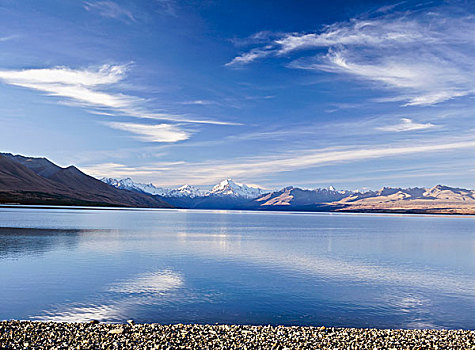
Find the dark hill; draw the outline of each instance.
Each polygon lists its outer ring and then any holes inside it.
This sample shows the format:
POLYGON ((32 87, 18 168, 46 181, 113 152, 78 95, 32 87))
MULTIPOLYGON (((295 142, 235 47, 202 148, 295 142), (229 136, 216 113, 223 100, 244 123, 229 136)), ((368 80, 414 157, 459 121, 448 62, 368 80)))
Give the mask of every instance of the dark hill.
POLYGON ((146 207, 163 208, 172 206, 161 199, 150 195, 117 189, 85 174, 73 166, 62 168, 56 165, 45 158, 33 158, 8 154, 0 153, 0 203, 40 204, 63 205, 123 206, 130 207, 146 207))

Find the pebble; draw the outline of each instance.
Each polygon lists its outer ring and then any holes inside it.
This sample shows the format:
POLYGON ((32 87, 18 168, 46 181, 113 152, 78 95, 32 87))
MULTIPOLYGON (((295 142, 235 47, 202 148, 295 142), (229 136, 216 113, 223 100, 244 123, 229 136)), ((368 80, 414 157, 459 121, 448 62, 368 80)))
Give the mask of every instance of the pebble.
POLYGON ((112 329, 107 333, 110 334, 120 334, 124 333, 124 328, 120 327, 122 328, 116 328, 112 329))
POLYGON ((20 321, 0 321, 0 349, 129 349, 289 349, 451 349, 464 349, 475 350, 475 330, 439 330, 367 329, 349 328, 301 327, 230 325, 213 325, 183 324, 164 325, 156 324, 137 324, 127 321, 128 325, 120 324, 94 323, 95 327, 89 327, 90 323, 63 323, 20 321))

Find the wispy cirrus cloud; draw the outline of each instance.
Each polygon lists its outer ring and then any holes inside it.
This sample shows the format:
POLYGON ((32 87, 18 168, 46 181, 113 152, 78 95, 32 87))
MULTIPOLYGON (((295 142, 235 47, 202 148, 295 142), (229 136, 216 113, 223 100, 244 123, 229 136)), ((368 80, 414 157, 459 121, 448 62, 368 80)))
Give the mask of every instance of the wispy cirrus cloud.
POLYGON ((446 6, 417 11, 386 11, 326 26, 320 32, 300 33, 284 33, 277 38, 267 35, 271 39, 262 46, 254 48, 232 59, 226 66, 241 66, 269 56, 301 56, 294 59, 287 65, 291 68, 330 72, 375 83, 380 87, 392 89, 398 93, 396 100, 405 101, 405 105, 431 105, 447 101, 454 98, 473 94, 475 90, 475 60, 473 54, 475 50, 475 27, 474 14, 469 11, 462 11, 446 6), (318 53, 307 56, 309 51, 318 53))
POLYGON ((104 17, 111 18, 127 22, 137 22, 136 18, 131 11, 113 1, 84 1, 84 8, 88 11, 95 12, 104 17))
POLYGON ((248 52, 242 54, 234 58, 229 62, 225 64, 225 66, 232 67, 240 66, 246 64, 250 63, 256 60, 270 55, 274 52, 273 47, 274 46, 269 45, 262 48, 255 48, 248 52))
MULTIPOLYGON (((59 67, 35 69, 11 70, 0 70, 0 81, 6 84, 35 90, 54 97, 61 98, 58 103, 84 107, 90 112, 98 115, 131 117, 143 119, 164 120, 179 123, 188 123, 226 125, 239 125, 236 123, 206 119, 196 119, 181 115, 176 115, 168 113, 159 113, 151 111, 145 106, 147 101, 139 97, 128 95, 117 91, 120 83, 125 79, 130 65, 104 65, 97 67, 74 69, 67 67, 59 67)), ((138 123, 132 123, 128 131, 141 135, 140 139, 144 141, 163 142, 174 142, 187 139, 191 134, 181 129, 178 125, 171 125, 161 124, 153 126, 143 123, 141 129, 138 123)), ((111 127, 120 128, 119 124, 109 123, 111 127)))
POLYGON ((128 167, 122 164, 101 164, 81 168, 96 176, 104 176, 107 169, 107 176, 119 177, 130 176, 144 176, 153 181, 153 176, 160 180, 155 182, 160 185, 174 185, 182 183, 189 183, 197 185, 209 185, 226 178, 238 178, 244 181, 250 181, 279 173, 328 166, 340 163, 348 163, 374 159, 389 158, 410 155, 453 151, 463 149, 474 149, 475 143, 473 139, 450 141, 441 142, 440 140, 408 146, 404 144, 383 145, 370 147, 347 146, 334 148, 312 149, 278 153, 273 155, 248 157, 192 163, 184 162, 173 164, 153 164, 137 167, 128 167))
POLYGON ((105 124, 112 128, 129 132, 135 135, 134 137, 147 142, 162 142, 166 143, 182 141, 187 139, 190 137, 191 133, 182 129, 176 125, 164 124, 144 124, 125 122, 107 122, 105 124))
POLYGON ((396 101, 406 101, 405 106, 424 105, 431 105, 446 101, 456 97, 466 96, 475 92, 475 86, 471 80, 472 73, 464 70, 448 61, 442 60, 440 56, 429 54, 418 56, 409 53, 405 58, 381 57, 379 61, 372 62, 361 60, 348 50, 331 50, 323 56, 295 60, 288 66, 294 68, 344 74, 381 84, 385 87, 393 88, 404 93, 392 99, 396 101))
POLYGON ((348 46, 392 46, 404 43, 412 43, 418 40, 427 40, 428 38, 421 32, 421 28, 414 22, 409 23, 403 20, 392 21, 388 20, 372 20, 355 18, 347 22, 337 23, 326 26, 318 33, 281 33, 279 38, 267 35, 267 38, 272 39, 271 43, 267 43, 265 46, 255 48, 236 57, 227 65, 250 63, 262 57, 269 55, 277 56, 299 51, 320 48, 326 48, 348 46))
POLYGON ((158 8, 157 12, 171 16, 177 17, 177 7, 178 7, 175 0, 156 0, 155 3, 158 8))
POLYGON ((191 101, 187 101, 181 102, 181 104, 186 105, 210 105, 217 104, 217 102, 209 100, 189 100, 191 101))
POLYGON ((134 175, 139 176, 148 176, 162 172, 172 171, 173 168, 186 162, 180 161, 175 162, 156 162, 153 164, 149 164, 141 166, 134 166, 113 162, 101 163, 88 166, 81 166, 81 170, 82 170, 99 178, 104 177, 109 177, 111 176, 120 178, 134 175))
POLYGON ((11 70, 0 70, 0 80, 8 84, 41 91, 50 96, 64 97, 76 103, 99 108, 123 109, 131 106, 141 99, 117 93, 104 92, 101 88, 116 84, 124 78, 127 70, 127 65, 104 65, 98 68, 80 69, 73 69, 66 67, 59 67, 39 69, 11 70))
POLYGON ((130 65, 126 64, 120 65, 106 65, 101 66, 75 69, 63 66, 50 68, 15 70, 0 70, 0 81, 10 85, 18 86, 43 92, 47 95, 66 98, 66 103, 97 109, 96 113, 108 115, 120 115, 145 119, 166 120, 177 122, 224 125, 239 125, 235 123, 205 119, 196 119, 174 114, 153 112, 144 106, 146 101, 141 98, 117 92, 118 84, 126 78, 130 65))
POLYGON ((428 129, 436 127, 437 126, 431 123, 419 123, 415 122, 411 119, 407 118, 402 118, 400 123, 396 124, 379 127, 375 128, 378 130, 390 132, 399 132, 428 129))
POLYGON ((0 42, 4 42, 12 40, 17 38, 19 36, 17 35, 8 35, 10 36, 5 36, 1 37, 0 35, 0 42))

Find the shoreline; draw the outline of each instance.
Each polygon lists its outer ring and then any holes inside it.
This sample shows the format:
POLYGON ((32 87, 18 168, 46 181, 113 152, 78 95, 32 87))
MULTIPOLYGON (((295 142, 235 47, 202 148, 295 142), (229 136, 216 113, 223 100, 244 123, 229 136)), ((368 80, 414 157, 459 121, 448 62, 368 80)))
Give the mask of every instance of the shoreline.
POLYGON ((45 209, 61 209, 84 210, 122 210, 126 211, 143 210, 161 210, 165 211, 169 210, 188 211, 220 211, 241 212, 264 213, 295 213, 340 214, 369 214, 392 215, 396 216, 401 215, 418 216, 454 216, 471 217, 475 216, 475 211, 471 212, 448 212, 433 210, 420 210, 416 209, 400 210, 381 209, 369 210, 364 209, 354 210, 337 210, 331 211, 306 210, 294 209, 290 210, 266 209, 241 209, 237 208, 231 209, 192 208, 165 208, 143 207, 107 206, 88 206, 62 205, 26 204, 0 203, 0 208, 6 208, 45 209))
POLYGON ((131 321, 126 324, 99 323, 97 320, 86 323, 65 323, 30 321, 10 321, 0 321, 0 349, 174 349, 390 349, 475 349, 475 330, 397 329, 345 328, 298 326, 265 326, 231 325, 176 324, 166 325, 152 323, 136 324, 131 321))

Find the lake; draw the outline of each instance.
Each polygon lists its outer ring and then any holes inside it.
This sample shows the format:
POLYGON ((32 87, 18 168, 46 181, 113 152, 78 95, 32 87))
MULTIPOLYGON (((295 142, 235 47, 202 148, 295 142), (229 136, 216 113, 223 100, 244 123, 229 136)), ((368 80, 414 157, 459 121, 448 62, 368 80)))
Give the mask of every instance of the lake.
POLYGON ((475 328, 475 218, 466 216, 400 215, 281 212, 266 212, 139 209, 0 207, 0 319, 19 319, 65 321, 85 321, 93 319, 109 322, 123 322, 131 318, 138 322, 177 323, 223 323, 394 328, 475 328))

